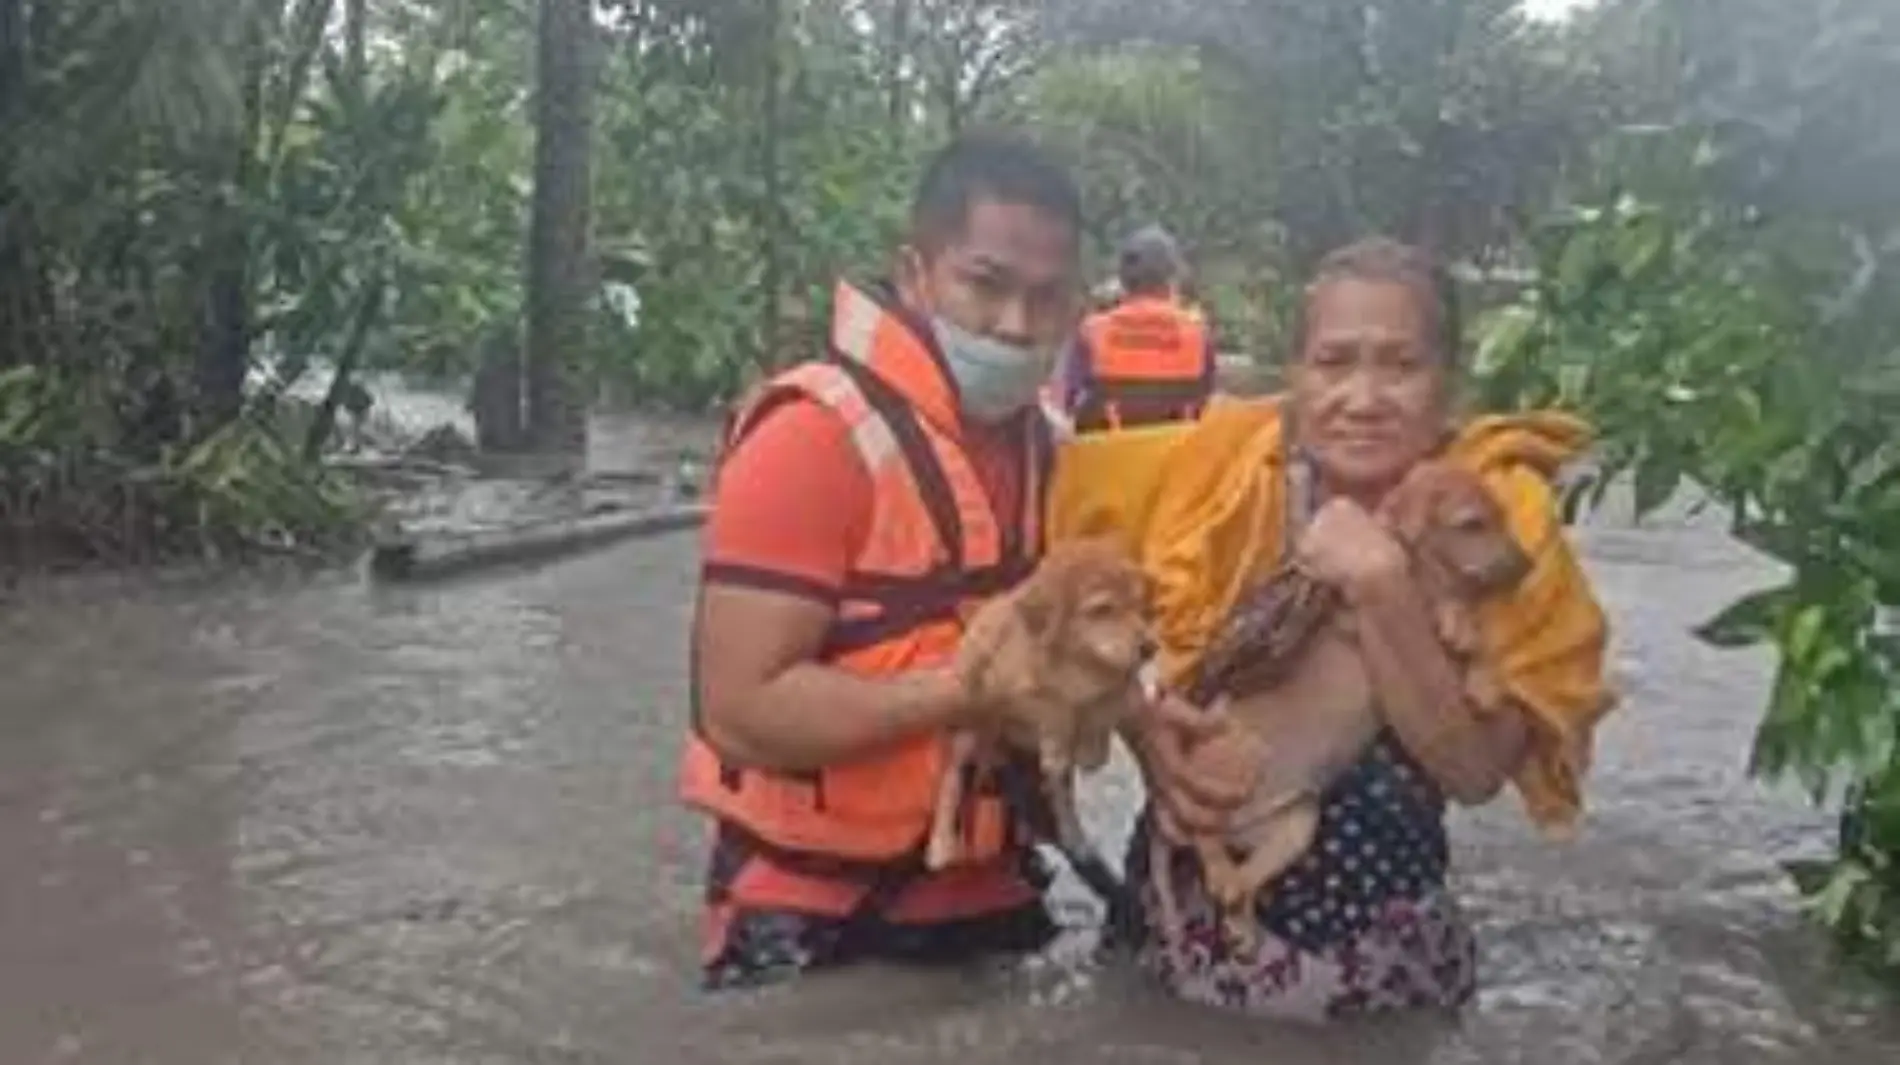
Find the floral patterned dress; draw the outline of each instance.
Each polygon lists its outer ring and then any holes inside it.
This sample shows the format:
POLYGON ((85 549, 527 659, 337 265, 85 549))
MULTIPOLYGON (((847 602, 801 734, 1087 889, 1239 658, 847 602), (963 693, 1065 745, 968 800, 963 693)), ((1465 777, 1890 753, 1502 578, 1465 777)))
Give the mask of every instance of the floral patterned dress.
POLYGON ((1241 954, 1228 945, 1191 848, 1167 847, 1167 869, 1153 869, 1153 811, 1144 811, 1131 838, 1126 867, 1141 908, 1140 962, 1172 993, 1182 999, 1279 1018, 1318 1021, 1392 1009, 1461 1006, 1475 990, 1475 940, 1446 885, 1449 860, 1442 793, 1387 731, 1325 795, 1315 844, 1277 881, 1262 891, 1257 913, 1263 934, 1253 949, 1241 954), (1168 875, 1179 910, 1180 927, 1162 928, 1154 886, 1156 875, 1168 875))

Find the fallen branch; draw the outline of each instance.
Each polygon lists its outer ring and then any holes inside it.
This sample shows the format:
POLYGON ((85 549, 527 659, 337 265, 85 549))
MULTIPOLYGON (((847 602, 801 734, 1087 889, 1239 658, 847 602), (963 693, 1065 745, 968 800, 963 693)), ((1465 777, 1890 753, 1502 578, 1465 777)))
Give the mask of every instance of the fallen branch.
POLYGON ((360 476, 403 475, 446 479, 476 477, 477 471, 472 467, 441 462, 424 457, 403 455, 332 455, 324 460, 325 465, 335 470, 360 476))
POLYGON ((676 503, 594 516, 527 523, 500 529, 451 534, 401 535, 380 540, 371 547, 369 569, 373 577, 386 581, 409 582, 440 579, 476 569, 546 560, 609 544, 622 539, 695 527, 704 522, 708 507, 698 503, 676 503))

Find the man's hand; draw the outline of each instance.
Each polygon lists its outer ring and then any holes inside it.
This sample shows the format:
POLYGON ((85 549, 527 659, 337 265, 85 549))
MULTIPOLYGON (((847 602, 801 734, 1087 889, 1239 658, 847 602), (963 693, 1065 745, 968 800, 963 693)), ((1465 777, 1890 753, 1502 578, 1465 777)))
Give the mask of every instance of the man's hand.
POLYGON ((1261 740, 1227 714, 1224 700, 1203 711, 1176 695, 1164 692, 1148 709, 1138 727, 1140 738, 1138 749, 1163 835, 1178 842, 1189 836, 1222 832, 1229 816, 1247 800, 1261 769, 1261 740))
POLYGON ((1389 586, 1395 580, 1404 580, 1409 568, 1405 551, 1374 515, 1352 500, 1336 497, 1320 507, 1304 530, 1296 549, 1296 557, 1313 577, 1338 589, 1350 599, 1359 600, 1370 590, 1389 586))
POLYGON ((951 668, 963 694, 963 708, 955 723, 957 727, 984 728, 1007 718, 1012 710, 1032 699, 1035 688, 1033 671, 1012 650, 1010 639, 1020 622, 1011 592, 989 598, 969 614, 951 668))

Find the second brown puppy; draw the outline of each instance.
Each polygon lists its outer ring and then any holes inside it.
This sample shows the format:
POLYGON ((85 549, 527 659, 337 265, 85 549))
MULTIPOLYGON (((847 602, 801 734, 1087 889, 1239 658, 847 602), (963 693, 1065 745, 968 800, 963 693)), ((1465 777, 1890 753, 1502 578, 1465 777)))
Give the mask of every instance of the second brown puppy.
POLYGON ((975 700, 994 700, 1006 710, 994 735, 959 734, 953 739, 951 768, 945 773, 926 850, 926 865, 939 869, 959 858, 956 825, 966 782, 963 766, 994 759, 998 743, 1036 754, 1056 844, 1098 892, 1108 886, 1094 882, 1106 872, 1083 830, 1075 805, 1074 770, 1094 771, 1106 764, 1115 732, 1139 703, 1141 670, 1153 653, 1148 616, 1147 582, 1139 568, 1108 540, 1085 540, 1053 547, 1032 575, 1013 591, 992 600, 972 615, 959 648, 957 669, 975 700))
MULTIPOLYGON (((1371 682, 1353 634, 1353 618, 1338 594, 1294 565, 1284 566, 1244 594, 1205 658, 1190 697, 1201 706, 1224 697, 1237 728, 1250 739, 1261 768, 1254 790, 1222 834, 1193 840, 1230 939, 1245 948, 1254 941, 1257 893, 1294 863, 1312 844, 1319 822, 1321 796, 1331 782, 1353 765, 1383 727, 1371 682)), ((1532 565, 1510 534, 1505 513, 1475 474, 1442 460, 1421 463, 1390 495, 1378 515, 1409 555, 1412 575, 1433 612, 1439 639, 1465 674, 1466 696, 1483 712, 1503 705, 1503 687, 1479 656, 1476 604, 1518 586, 1532 565)), ((1173 930, 1179 921, 1162 856, 1157 854, 1159 917, 1173 930)))

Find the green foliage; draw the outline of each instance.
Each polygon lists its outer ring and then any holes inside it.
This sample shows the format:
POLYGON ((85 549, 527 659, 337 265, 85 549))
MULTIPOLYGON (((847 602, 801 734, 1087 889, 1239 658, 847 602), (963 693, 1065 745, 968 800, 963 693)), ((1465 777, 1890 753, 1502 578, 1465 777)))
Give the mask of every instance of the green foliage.
POLYGON ((1900 25, 1890 0, 1822 0, 1794 5, 1760 0, 1618 0, 1593 13, 1580 39, 1611 78, 1631 87, 1631 119, 1662 128, 1692 124, 1700 136, 1698 168, 1678 171, 1681 180, 1666 198, 1674 207, 1724 211, 1777 251, 1773 285, 1811 300, 1827 331, 1827 350, 1854 352, 1859 359, 1891 359, 1900 346, 1900 186, 1891 177, 1900 166, 1900 125, 1892 122, 1887 100, 1900 74, 1900 25))
POLYGON ((1770 646, 1779 666, 1749 764, 1756 775, 1798 782, 1817 802, 1844 797, 1843 830, 1835 858, 1790 869, 1814 913, 1855 956, 1900 973, 1900 597, 1900 291, 1900 241, 1893 237, 1900 141, 1880 102, 1900 70, 1900 29, 1886 0, 1835 0, 1794 6, 1765 0, 1619 0, 1587 16, 1576 35, 1594 63, 1625 88, 1627 114, 1643 125, 1601 142, 1572 178, 1594 206, 1565 214, 1530 241, 1537 282, 1480 324, 1480 376, 1494 405, 1557 403, 1583 409, 1603 431, 1601 486, 1618 471, 1632 473, 1639 510, 1649 509, 1690 480, 1728 511, 1735 534, 1788 566, 1786 583, 1745 595, 1697 630, 1716 647, 1770 646))
POLYGON ((1120 45, 1135 39, 1190 50, 1204 70, 1218 70, 1240 87, 1241 112, 1223 124, 1223 139, 1271 163, 1254 175, 1253 195, 1285 229, 1294 264, 1304 266, 1331 248, 1373 230, 1431 245, 1457 256, 1481 259, 1510 245, 1521 215, 1538 213, 1561 169, 1622 111, 1620 93, 1599 67, 1572 60, 1572 43, 1562 31, 1527 21, 1515 0, 1387 0, 1350 4, 1316 0, 1099 0, 1059 5, 1055 23, 1071 38, 1090 45, 1120 45))
POLYGON ((1750 763, 1752 772, 1770 780, 1794 779, 1819 803, 1848 791, 1856 832, 1826 873, 1805 878, 1814 910, 1849 946, 1900 966, 1900 743, 1900 641, 1881 619, 1900 603, 1900 457, 1893 392, 1826 364, 1810 351, 1821 329, 1799 306, 1771 295, 1740 254, 1731 235, 1704 219, 1677 217, 1625 198, 1571 212, 1537 234, 1535 283, 1480 323, 1478 381, 1487 406, 1559 406, 1579 409, 1597 424, 1603 438, 1595 494, 1621 473, 1632 474, 1638 513, 1649 512, 1691 481, 1728 510, 1735 534, 1790 567, 1787 584, 1746 595, 1700 627, 1697 634, 1718 647, 1771 646, 1780 665, 1750 763))
POLYGON ((304 460, 295 441, 286 440, 274 427, 252 416, 230 421, 201 442, 166 456, 167 461, 154 473, 160 505, 171 515, 168 535, 185 538, 185 543, 212 552, 255 549, 316 553, 353 540, 367 511, 352 485, 320 466, 304 460))
POLYGON ((915 118, 890 112, 889 42, 862 32, 865 5, 833 1, 789 4, 780 36, 776 197, 769 196, 762 159, 767 91, 760 50, 772 45, 752 15, 727 7, 653 13, 616 36, 603 77, 601 175, 595 191, 603 276, 632 286, 639 296, 637 323, 606 317, 596 372, 641 403, 699 409, 733 394, 743 379, 763 364, 784 364, 813 351, 830 285, 840 273, 872 275, 887 262, 918 157, 932 138, 915 118), (778 351, 766 351, 762 327, 769 309, 783 324, 778 351), (765 292, 768 256, 783 266, 777 293, 765 292))
POLYGON ((284 439, 283 426, 253 415, 231 421, 197 443, 164 445, 148 461, 137 461, 116 445, 116 418, 99 401, 54 368, 22 365, 0 373, 0 523, 0 555, 8 564, 31 563, 45 556, 140 561, 158 554, 245 555, 261 552, 321 556, 352 542, 367 513, 350 483, 304 460, 294 442, 284 439))
POLYGON ((513 328, 523 310, 522 263, 532 150, 528 80, 533 28, 526 5, 496 3, 458 5, 460 12, 395 24, 400 37, 414 50, 407 77, 431 85, 439 108, 412 150, 424 151, 407 173, 406 194, 397 202, 385 231, 403 240, 390 284, 391 298, 385 330, 368 355, 374 365, 448 380, 474 370, 482 338, 499 327, 513 328))
POLYGON ((1012 114, 1067 160, 1080 180, 1090 212, 1091 242, 1108 262, 1118 241, 1139 226, 1161 221, 1180 242, 1193 263, 1196 283, 1210 304, 1228 347, 1251 351, 1271 350, 1278 340, 1271 311, 1279 280, 1285 275, 1284 232, 1273 217, 1275 171, 1263 140, 1234 135, 1253 121, 1244 84, 1226 71, 1178 50, 1140 48, 1052 61, 1026 83, 1019 107, 1012 114))
POLYGON ((429 163, 429 130, 442 103, 429 71, 394 58, 369 77, 324 33, 338 6, 326 0, 69 4, 11 0, 20 22, 0 51, 0 188, 0 367, 12 366, 0 435, 10 539, 111 557, 142 557, 154 550, 313 547, 334 539, 353 511, 338 484, 302 456, 324 441, 281 441, 277 396, 314 353, 339 364, 339 388, 374 336, 390 281, 413 249, 394 218, 411 176, 429 163), (273 359, 278 380, 245 399, 245 380, 273 359))

